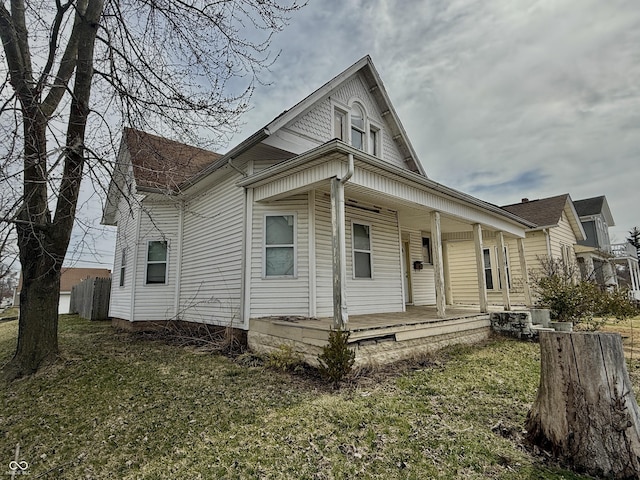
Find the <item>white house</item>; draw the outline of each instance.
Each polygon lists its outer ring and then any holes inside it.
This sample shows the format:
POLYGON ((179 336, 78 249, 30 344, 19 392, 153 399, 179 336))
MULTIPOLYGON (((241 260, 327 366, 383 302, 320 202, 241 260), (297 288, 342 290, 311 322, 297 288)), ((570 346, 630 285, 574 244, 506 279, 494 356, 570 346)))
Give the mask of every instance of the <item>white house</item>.
MULTIPOLYGON (((489 236, 500 246, 508 240, 520 244, 531 223, 493 205, 430 180, 417 157, 374 66, 367 55, 222 156, 130 129, 124 132, 114 176, 103 215, 103 223, 118 226, 110 312, 117 326, 134 326, 139 322, 178 320, 234 327, 248 332, 249 343, 258 348, 272 332, 280 331, 288 339, 315 344, 327 335, 328 321, 320 334, 299 330, 300 325, 320 325, 303 319, 333 318, 336 325, 344 325, 356 332, 348 316, 402 314, 415 313, 418 306, 432 306, 429 321, 451 319, 446 248, 447 240, 475 240, 475 266, 479 278, 484 278, 482 241, 489 236)), ((466 330, 487 333, 489 319, 485 316, 470 323, 439 323, 438 335, 461 335, 466 330)), ((486 288, 478 288, 477 296, 486 300, 486 288)), ((390 335, 395 342, 404 337, 396 331, 390 335)), ((506 260, 500 255, 498 268, 506 268, 506 260)))

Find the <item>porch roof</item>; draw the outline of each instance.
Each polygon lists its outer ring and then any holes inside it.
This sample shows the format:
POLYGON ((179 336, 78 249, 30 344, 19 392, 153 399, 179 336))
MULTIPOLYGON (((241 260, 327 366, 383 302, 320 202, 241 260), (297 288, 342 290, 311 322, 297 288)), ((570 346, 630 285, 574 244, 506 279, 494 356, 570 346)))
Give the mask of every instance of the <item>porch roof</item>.
POLYGON ((536 227, 533 223, 484 201, 431 180, 424 176, 396 166, 352 147, 339 140, 334 139, 303 154, 277 164, 247 177, 238 182, 239 186, 254 189, 254 201, 275 200, 316 188, 326 188, 330 178, 342 178, 346 172, 346 161, 349 154, 353 155, 356 165, 354 175, 346 185, 348 194, 368 199, 377 205, 400 207, 418 212, 436 210, 451 218, 449 231, 470 230, 472 224, 477 223, 494 230, 499 230, 517 237, 524 237, 525 229, 536 227))

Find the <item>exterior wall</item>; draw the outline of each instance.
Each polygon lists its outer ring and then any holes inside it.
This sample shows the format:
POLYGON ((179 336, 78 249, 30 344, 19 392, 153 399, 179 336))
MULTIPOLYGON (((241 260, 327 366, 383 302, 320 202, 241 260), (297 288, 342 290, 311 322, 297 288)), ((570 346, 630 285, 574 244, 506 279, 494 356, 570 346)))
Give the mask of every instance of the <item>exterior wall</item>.
MULTIPOLYGON (((473 241, 448 241, 448 254, 449 272, 444 272, 450 276, 453 302, 459 304, 479 304, 479 299, 474 246, 473 241)), ((531 275, 541 270, 541 259, 548 257, 549 247, 554 258, 563 258, 563 248, 567 249, 571 258, 575 260, 573 245, 577 242, 574 234, 564 214, 557 227, 548 228, 548 240, 546 232, 540 230, 527 232, 524 241, 525 257, 531 281, 531 275)), ((510 297, 512 304, 524 304, 523 278, 516 240, 504 238, 508 253, 508 263, 511 281, 510 297)), ((484 237, 483 242, 483 248, 490 249, 491 260, 495 289, 486 291, 489 304, 496 305, 503 305, 502 293, 499 287, 497 269, 498 269, 496 243, 494 239, 484 237)))
POLYGON ((145 199, 142 203, 142 210, 140 211, 138 243, 134 246, 137 258, 135 276, 134 310, 133 321, 154 321, 171 319, 175 317, 175 290, 176 274, 179 262, 178 253, 178 244, 179 204, 171 201, 161 202, 145 199), (168 241, 167 264, 166 284, 146 284, 146 265, 148 242, 154 240, 164 240, 168 241))
POLYGON ((185 204, 184 213, 182 259, 180 290, 179 318, 187 321, 219 325, 231 325, 241 327, 240 311, 243 255, 245 195, 244 189, 235 185, 239 173, 226 178, 202 195, 191 200, 185 204))
POLYGON ((134 255, 137 248, 137 224, 140 213, 140 196, 136 196, 131 200, 127 200, 123 196, 120 200, 116 215, 117 228, 114 261, 112 272, 112 282, 110 298, 109 316, 126 320, 131 320, 132 306, 132 298, 134 263, 134 255), (126 262, 123 286, 120 286, 122 259, 123 250, 126 250, 126 262))
MULTIPOLYGON (((401 248, 399 242, 399 228, 395 215, 387 213, 377 213, 353 207, 347 206, 345 212, 347 306, 349 314, 359 314, 389 312, 399 312, 404 310, 404 301, 402 293, 401 256, 401 248), (373 273, 373 279, 353 279, 352 242, 352 221, 371 225, 370 233, 373 273)), ((318 195, 316 199, 316 243, 317 293, 317 317, 332 317, 333 311, 331 225, 331 213, 329 197, 318 195)))
POLYGON ((409 239, 410 257, 409 273, 411 280, 412 295, 411 297, 413 305, 436 305, 434 268, 432 264, 425 263, 422 270, 413 270, 413 263, 414 261, 423 259, 422 246, 422 232, 419 231, 402 229, 403 235, 403 240, 409 239))
POLYGON ((309 249, 308 196, 305 194, 266 204, 254 203, 252 221, 251 276, 251 284, 250 299, 251 303, 250 318, 256 318, 270 316, 310 316, 309 291, 309 249), (296 276, 292 278, 265 278, 263 270, 264 246, 264 231, 265 217, 267 213, 274 214, 296 214, 296 276))
POLYGON ((360 73, 348 80, 329 97, 319 102, 310 110, 285 127, 286 131, 313 141, 319 145, 334 138, 332 127, 332 101, 346 108, 350 101, 356 100, 364 106, 369 120, 376 126, 381 128, 381 158, 399 167, 406 168, 402 155, 393 139, 375 100, 370 96, 360 73))

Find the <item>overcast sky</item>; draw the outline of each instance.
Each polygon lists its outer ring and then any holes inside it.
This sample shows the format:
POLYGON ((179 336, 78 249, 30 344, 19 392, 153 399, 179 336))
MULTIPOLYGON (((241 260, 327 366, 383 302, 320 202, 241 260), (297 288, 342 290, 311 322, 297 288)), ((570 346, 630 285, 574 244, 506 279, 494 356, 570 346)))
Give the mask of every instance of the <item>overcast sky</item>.
POLYGON ((429 177, 439 182, 498 205, 568 193, 574 200, 602 195, 608 199, 617 226, 610 229, 613 241, 622 242, 631 226, 640 225, 638 197, 640 138, 640 3, 636 0, 427 0, 423 1, 357 0, 310 0, 308 6, 293 16, 289 26, 274 39, 274 48, 282 51, 277 62, 263 79, 271 84, 257 89, 243 131, 233 139, 231 145, 239 142, 366 54, 371 56, 393 104, 429 177))

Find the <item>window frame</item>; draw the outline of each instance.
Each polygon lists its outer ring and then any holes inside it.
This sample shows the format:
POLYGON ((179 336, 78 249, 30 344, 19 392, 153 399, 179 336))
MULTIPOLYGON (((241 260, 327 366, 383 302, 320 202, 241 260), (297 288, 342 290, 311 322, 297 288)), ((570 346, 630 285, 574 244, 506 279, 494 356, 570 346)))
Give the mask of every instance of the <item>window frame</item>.
POLYGON ((352 280, 373 280, 374 278, 373 246, 372 235, 372 227, 371 223, 355 219, 351 221, 351 242, 352 264, 352 280), (360 249, 356 249, 355 244, 355 236, 354 231, 355 225, 364 226, 368 228, 369 250, 360 249), (356 253, 367 253, 369 256, 369 266, 370 276, 366 277, 356 276, 356 253))
POLYGON ((154 285, 168 285, 169 265, 169 252, 170 244, 167 239, 148 239, 147 242, 147 246, 145 260, 145 286, 154 285), (165 261, 149 261, 149 250, 151 243, 163 243, 166 245, 165 254, 165 261), (149 282, 148 269, 149 265, 154 265, 156 264, 165 264, 164 281, 162 282, 149 282))
POLYGON ((125 287, 126 261, 127 263, 127 247, 123 247, 121 251, 120 266, 120 270, 119 287, 125 287))
POLYGON ((332 102, 331 130, 333 137, 331 138, 336 138, 341 141, 350 144, 350 137, 347 142, 347 135, 350 130, 350 125, 349 110, 348 106, 332 102), (337 115, 338 116, 342 117, 341 134, 338 138, 336 135, 336 127, 337 129, 336 120, 337 115))
POLYGON ((262 279, 268 280, 277 279, 296 279, 298 276, 298 264, 297 257, 298 249, 297 245, 298 231, 298 225, 297 212, 290 212, 268 212, 263 215, 262 255, 262 279), (293 244, 279 244, 267 245, 267 217, 283 217, 285 216, 292 216, 293 220, 293 244), (267 248, 288 248, 290 247, 293 249, 293 273, 290 275, 267 275, 267 248))
MULTIPOLYGON (((511 277, 508 246, 504 244, 504 252, 505 262, 507 277, 507 287, 509 290, 512 288, 511 283, 512 285, 511 277)), ((502 290, 501 268, 497 265, 498 275, 498 285, 500 290, 502 290)), ((497 250, 497 245, 495 248, 495 254, 496 260, 498 259, 497 250)))
POLYGON ((423 264, 428 265, 433 265, 433 255, 432 251, 431 238, 429 234, 421 233, 421 240, 422 244, 421 249, 422 254, 423 264), (425 255, 425 240, 428 240, 427 255, 425 255))
POLYGON ((382 128, 378 124, 374 122, 369 119, 367 123, 368 138, 367 139, 368 143, 366 151, 370 154, 378 158, 382 158, 382 128), (372 134, 376 135, 374 139, 371 138, 372 134))
POLYGON ((352 102, 349 114, 349 144, 355 148, 364 152, 368 152, 368 128, 367 130, 368 122, 368 116, 366 110, 362 104, 356 101, 357 102, 352 102), (362 128, 354 125, 353 118, 353 112, 357 109, 362 116, 362 128), (354 131, 360 135, 361 141, 361 147, 356 147, 353 142, 354 131))
POLYGON ((485 288, 488 290, 495 290, 494 285, 495 287, 495 282, 493 270, 493 264, 492 257, 491 253, 492 249, 487 247, 483 247, 483 267, 485 282, 485 288), (489 264, 487 267, 486 260, 488 256, 489 264), (489 278, 491 281, 491 286, 489 286, 489 278), (489 277, 487 277, 487 273, 489 273, 489 277), (485 258, 485 251, 487 255, 485 258))

